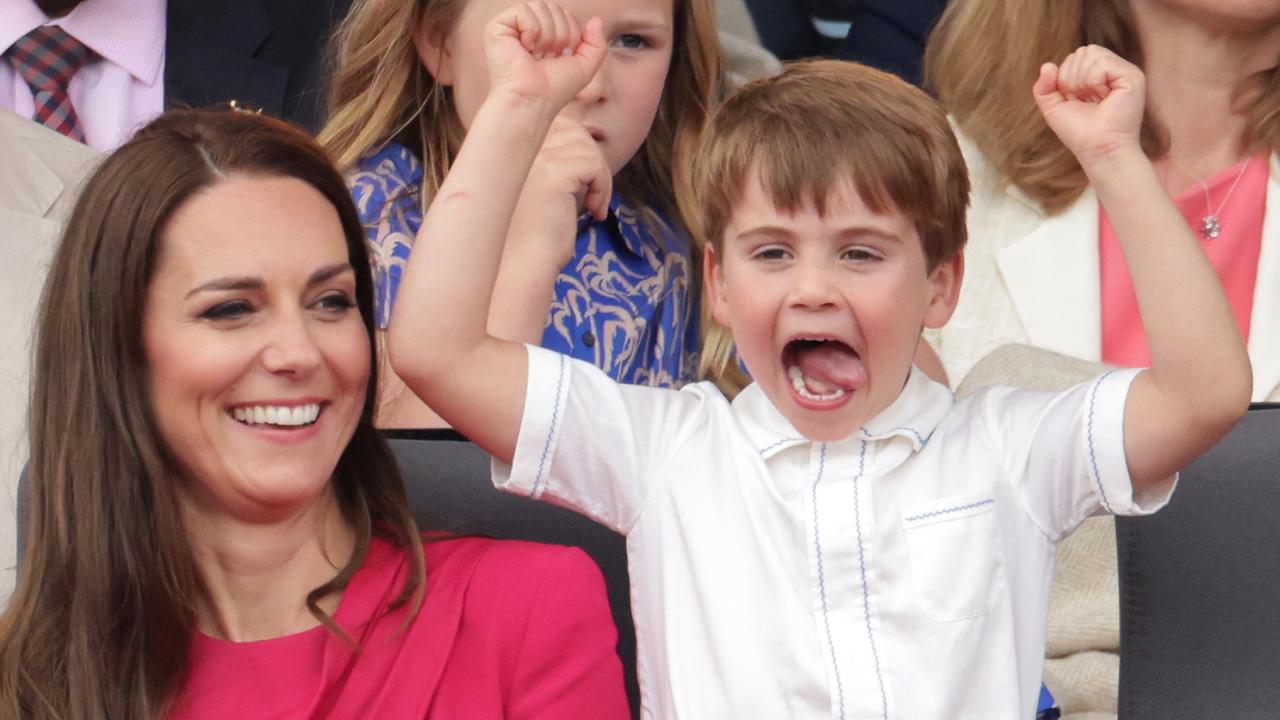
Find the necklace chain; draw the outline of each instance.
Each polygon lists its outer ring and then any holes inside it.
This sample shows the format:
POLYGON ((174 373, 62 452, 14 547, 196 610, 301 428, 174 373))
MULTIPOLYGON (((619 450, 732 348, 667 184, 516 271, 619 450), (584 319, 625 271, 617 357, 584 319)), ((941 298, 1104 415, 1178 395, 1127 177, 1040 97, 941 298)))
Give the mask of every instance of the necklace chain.
POLYGON ((1213 240, 1221 236, 1222 228, 1219 216, 1235 189, 1249 165, 1251 158, 1247 158, 1241 163, 1241 167, 1230 187, 1216 209, 1211 211, 1211 202, 1209 189, 1207 184, 1174 158, 1170 157, 1175 165, 1194 180, 1201 187, 1205 201, 1205 215, 1201 220, 1199 231, 1204 240, 1213 240))

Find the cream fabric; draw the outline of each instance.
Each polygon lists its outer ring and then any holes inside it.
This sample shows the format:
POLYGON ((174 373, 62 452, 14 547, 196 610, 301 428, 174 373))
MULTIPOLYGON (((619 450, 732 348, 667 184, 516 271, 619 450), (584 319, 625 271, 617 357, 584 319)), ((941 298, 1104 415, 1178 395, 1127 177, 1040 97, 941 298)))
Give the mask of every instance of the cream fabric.
POLYGON ((40 292, 63 222, 71 208, 75 194, 69 190, 83 174, 96 154, 85 146, 22 117, 0 109, 0 303, 6 319, 0 330, 0 519, 0 597, 6 602, 13 589, 16 539, 15 513, 18 476, 27 457, 26 412, 28 405, 31 334, 40 292))

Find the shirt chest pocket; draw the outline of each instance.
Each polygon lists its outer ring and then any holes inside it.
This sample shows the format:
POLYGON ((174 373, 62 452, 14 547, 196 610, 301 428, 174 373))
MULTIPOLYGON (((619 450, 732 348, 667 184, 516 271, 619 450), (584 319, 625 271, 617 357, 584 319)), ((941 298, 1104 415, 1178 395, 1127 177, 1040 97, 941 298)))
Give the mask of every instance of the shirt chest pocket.
POLYGON ((904 509, 903 520, 911 572, 918 597, 926 616, 936 622, 953 622, 986 615, 1003 590, 1002 555, 995 501, 990 495, 963 495, 944 498, 904 509))

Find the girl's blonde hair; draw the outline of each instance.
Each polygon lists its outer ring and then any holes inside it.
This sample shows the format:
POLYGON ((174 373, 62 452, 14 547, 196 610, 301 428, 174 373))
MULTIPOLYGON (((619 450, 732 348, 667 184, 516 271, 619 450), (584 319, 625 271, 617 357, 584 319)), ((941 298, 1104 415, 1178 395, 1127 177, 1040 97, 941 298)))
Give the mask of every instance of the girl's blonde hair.
MULTIPOLYGON (((467 0, 357 0, 335 35, 335 66, 331 74, 330 119, 318 137, 342 169, 349 170, 363 156, 394 140, 412 149, 422 160, 424 174, 420 194, 424 206, 438 189, 461 142, 464 131, 455 113, 449 88, 437 85, 420 61, 412 36, 425 25, 446 37, 456 26, 467 0)), ((675 0, 672 60, 656 116, 644 144, 619 174, 617 188, 632 200, 678 214, 688 203, 687 162, 722 84, 713 0, 675 0)))
MULTIPOLYGON (((1007 181, 1041 204, 1048 214, 1059 212, 1075 201, 1090 183, 1074 157, 1043 122, 1030 91, 1043 62, 1058 62, 1080 45, 1095 44, 1109 48, 1131 62, 1143 66, 1142 52, 1128 0, 951 0, 930 37, 925 54, 925 80, 962 128, 1007 181)), ((1251 151, 1266 147, 1280 149, 1280 71, 1274 67, 1248 79, 1237 89, 1234 106, 1248 117, 1242 146, 1251 151)), ((1158 158, 1168 150, 1168 140, 1154 112, 1148 111, 1142 127, 1142 144, 1149 157, 1158 158)))

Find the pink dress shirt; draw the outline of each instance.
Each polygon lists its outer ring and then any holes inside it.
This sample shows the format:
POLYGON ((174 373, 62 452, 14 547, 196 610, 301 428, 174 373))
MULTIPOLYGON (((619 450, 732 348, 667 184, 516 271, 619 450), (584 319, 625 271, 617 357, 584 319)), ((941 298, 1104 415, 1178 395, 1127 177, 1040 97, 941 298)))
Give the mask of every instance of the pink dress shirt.
MULTIPOLYGON (((1248 341, 1266 206, 1266 194, 1269 175, 1269 157, 1269 153, 1249 158, 1241 176, 1241 164, 1227 168, 1208 181, 1209 201, 1207 211, 1204 190, 1196 183, 1175 200, 1218 274, 1244 339, 1248 341), (1199 233, 1202 217, 1220 207, 1218 218, 1222 228, 1219 237, 1206 241, 1199 233), (1226 197, 1234 183, 1236 188, 1226 197)), ((1102 335, 1102 357, 1105 362, 1127 367, 1146 367, 1150 365, 1150 356, 1138 309, 1136 297, 1120 246, 1105 210, 1100 210, 1100 252, 1102 335)))
MULTIPOLYGON (((4 0, 4 10, 0 14, 0 51, 6 50, 23 35, 44 24, 56 24, 96 53, 77 73, 69 84, 68 93, 79 117, 87 145, 108 152, 127 141, 138 128, 164 110, 164 57, 166 22, 165 0, 85 0, 64 17, 51 20, 30 0, 4 0)), ((28 118, 33 115, 33 98, 28 86, 7 61, 0 60, 0 106, 28 118)))
POLYGON ((358 654, 324 627, 263 641, 235 643, 197 634, 192 649, 188 679, 169 720, 323 718, 338 720, 357 718, 503 720, 586 718, 606 720, 629 718, 621 665, 615 649, 616 636, 600 571, 581 550, 558 546, 468 537, 425 542, 427 593, 420 612, 405 625, 406 608, 386 613, 386 605, 400 590, 407 567, 404 551, 376 538, 364 564, 353 577, 333 618, 362 647, 358 654))

